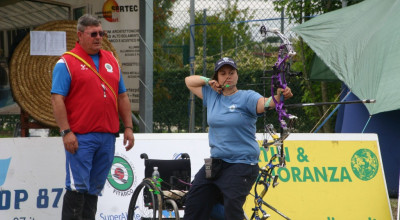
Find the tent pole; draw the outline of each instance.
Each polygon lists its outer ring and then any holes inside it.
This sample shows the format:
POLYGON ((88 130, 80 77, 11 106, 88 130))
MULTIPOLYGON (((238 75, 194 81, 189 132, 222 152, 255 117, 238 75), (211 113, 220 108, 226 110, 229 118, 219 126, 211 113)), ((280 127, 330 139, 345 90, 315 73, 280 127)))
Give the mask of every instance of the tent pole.
POLYGON ((361 133, 364 133, 365 130, 370 121, 370 120, 372 117, 372 115, 370 115, 361 133))

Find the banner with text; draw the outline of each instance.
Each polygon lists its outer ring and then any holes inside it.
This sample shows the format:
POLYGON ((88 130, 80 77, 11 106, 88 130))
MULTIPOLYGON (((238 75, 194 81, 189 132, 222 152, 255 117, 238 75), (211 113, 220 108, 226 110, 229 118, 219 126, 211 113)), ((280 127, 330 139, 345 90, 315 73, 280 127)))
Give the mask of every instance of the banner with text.
MULTIPOLYGON (((319 219, 323 220, 356 219, 374 220, 391 219, 391 213, 377 138, 376 134, 292 134, 286 142, 285 150, 287 158, 287 167, 275 170, 279 177, 279 185, 270 188, 263 200, 277 209, 291 219, 319 219)), ((47 138, 2 138, 0 142, 0 220, 25 220, 60 219, 65 177, 65 154, 61 138, 57 137, 47 138)), ((208 134, 168 134, 135 134, 135 147, 130 151, 125 151, 122 137, 116 140, 116 151, 113 164, 101 197, 99 197, 96 220, 127 219, 127 210, 133 192, 144 176, 144 160, 139 158, 141 153, 147 153, 150 159, 177 159, 181 153, 188 153, 191 159, 192 179, 209 155, 208 134)), ((269 151, 261 150, 259 167, 264 166, 271 156, 278 151, 272 146, 269 151)), ((249 218, 254 207, 254 191, 251 191, 244 208, 249 218)), ((271 215, 272 219, 283 219, 268 207, 262 207, 271 215)), ((262 141, 262 134, 257 134, 257 139, 262 141)), ((258 192, 263 190, 260 184, 258 192)))
MULTIPOLYGON (((267 193, 264 197, 264 201, 291 219, 322 219, 329 220, 342 219, 375 220, 388 219, 392 218, 377 136, 372 134, 368 135, 360 134, 326 134, 322 135, 305 135, 300 139, 293 135, 285 143, 284 151, 286 155, 287 165, 283 168, 276 168, 272 174, 279 176, 277 187, 270 187, 267 193)), ((269 160, 278 150, 272 146, 268 152, 261 148, 259 167, 267 165, 269 160)), ((253 196, 248 196, 245 207, 246 213, 250 216, 255 205, 253 196)), ((266 206, 261 206, 273 219, 283 219, 279 214, 266 206)), ((257 192, 260 193, 265 188, 261 185, 257 185, 257 192)), ((254 187, 251 192, 254 195, 254 187)), ((274 160, 274 164, 279 162, 274 160)))
POLYGON ((111 42, 116 51, 121 63, 122 73, 123 78, 131 104, 131 110, 137 112, 139 111, 139 39, 139 0, 93 0, 92 6, 93 10, 93 15, 97 16, 101 21, 103 30, 106 31, 108 40, 111 42))

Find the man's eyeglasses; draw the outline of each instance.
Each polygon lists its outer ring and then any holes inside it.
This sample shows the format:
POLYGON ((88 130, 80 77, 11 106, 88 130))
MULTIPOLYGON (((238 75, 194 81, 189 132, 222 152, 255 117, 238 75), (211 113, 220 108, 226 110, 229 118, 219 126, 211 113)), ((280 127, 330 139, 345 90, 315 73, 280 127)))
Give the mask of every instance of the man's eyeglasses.
POLYGON ((106 36, 104 35, 107 34, 103 31, 98 31, 100 32, 90 32, 92 33, 83 32, 88 34, 93 38, 97 37, 98 34, 100 37, 106 36))

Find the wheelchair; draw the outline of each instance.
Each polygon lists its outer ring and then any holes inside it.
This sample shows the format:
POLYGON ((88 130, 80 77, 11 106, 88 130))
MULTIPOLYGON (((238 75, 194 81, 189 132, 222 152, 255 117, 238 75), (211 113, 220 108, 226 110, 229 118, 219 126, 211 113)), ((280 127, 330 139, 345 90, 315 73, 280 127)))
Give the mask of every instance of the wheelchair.
POLYGON ((155 220, 180 219, 179 215, 179 211, 183 209, 186 194, 190 187, 191 177, 191 166, 189 154, 185 153, 181 154, 180 159, 174 160, 169 160, 149 159, 147 155, 144 153, 139 156, 144 159, 145 169, 145 177, 141 183, 136 188, 131 198, 128 210, 128 220, 155 220), (157 180, 152 179, 153 167, 157 167, 161 177, 157 180))

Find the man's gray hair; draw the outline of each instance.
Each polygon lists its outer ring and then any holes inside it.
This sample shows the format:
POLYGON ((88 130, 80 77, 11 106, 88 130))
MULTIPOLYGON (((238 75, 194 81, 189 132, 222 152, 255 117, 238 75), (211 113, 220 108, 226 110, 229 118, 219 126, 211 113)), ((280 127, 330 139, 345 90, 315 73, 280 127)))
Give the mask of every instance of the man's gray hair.
POLYGON ((77 31, 80 32, 84 32, 85 28, 89 26, 97 26, 101 25, 101 24, 100 20, 93 16, 89 14, 85 14, 79 18, 77 26, 77 31))

